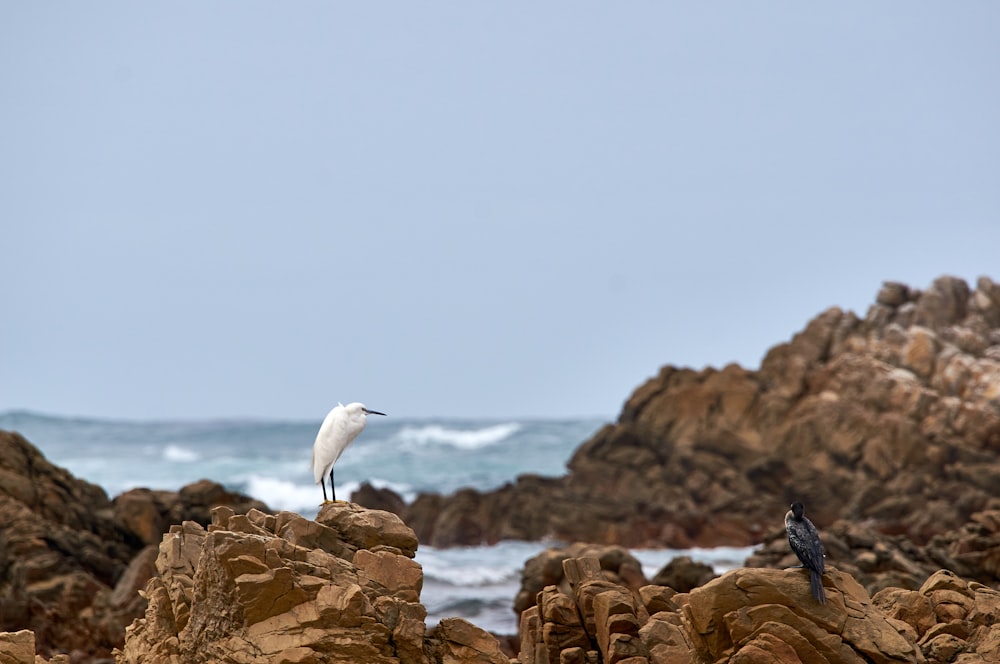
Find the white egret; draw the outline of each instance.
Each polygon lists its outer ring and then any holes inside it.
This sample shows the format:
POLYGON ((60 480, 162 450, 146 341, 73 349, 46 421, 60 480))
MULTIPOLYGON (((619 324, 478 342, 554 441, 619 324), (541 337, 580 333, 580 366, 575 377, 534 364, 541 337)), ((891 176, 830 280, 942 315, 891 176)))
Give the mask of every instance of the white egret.
POLYGON ((345 406, 339 403, 326 416, 320 428, 314 443, 311 463, 314 475, 314 481, 322 486, 324 495, 323 504, 328 503, 325 488, 325 476, 329 474, 331 488, 332 500, 336 501, 334 482, 334 465, 345 449, 349 446, 365 427, 367 415, 372 414, 385 416, 385 413, 367 409, 362 403, 354 402, 345 406))

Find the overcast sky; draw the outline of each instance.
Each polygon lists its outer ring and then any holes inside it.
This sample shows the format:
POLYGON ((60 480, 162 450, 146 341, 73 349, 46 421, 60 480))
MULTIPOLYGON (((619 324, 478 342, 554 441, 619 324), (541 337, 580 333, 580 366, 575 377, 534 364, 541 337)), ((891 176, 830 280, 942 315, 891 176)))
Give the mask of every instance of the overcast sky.
POLYGON ((865 313, 884 279, 924 288, 942 274, 1000 279, 1000 2, 615 3, 575 2, 7 2, 0 4, 0 409, 121 418, 321 418, 334 403, 357 400, 396 416, 615 416, 631 391, 664 365, 757 367, 767 348, 786 340, 830 305, 865 313))

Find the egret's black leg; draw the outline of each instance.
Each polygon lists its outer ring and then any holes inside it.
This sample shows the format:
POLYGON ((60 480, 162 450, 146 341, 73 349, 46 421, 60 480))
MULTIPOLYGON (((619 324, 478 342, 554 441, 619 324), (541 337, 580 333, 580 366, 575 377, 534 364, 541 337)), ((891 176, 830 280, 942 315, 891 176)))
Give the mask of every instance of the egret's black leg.
POLYGON ((332 497, 332 501, 336 502, 335 490, 334 483, 334 471, 331 467, 330 475, 331 493, 332 497))
POLYGON ((325 478, 321 478, 321 482, 320 482, 323 492, 324 497, 323 502, 326 503, 327 501, 326 493, 325 488, 325 478))

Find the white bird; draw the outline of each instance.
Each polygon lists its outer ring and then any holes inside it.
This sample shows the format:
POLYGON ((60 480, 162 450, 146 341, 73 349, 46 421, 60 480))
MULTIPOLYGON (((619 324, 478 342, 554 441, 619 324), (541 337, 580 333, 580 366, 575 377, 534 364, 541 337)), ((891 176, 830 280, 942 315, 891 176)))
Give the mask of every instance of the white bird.
POLYGON ((320 428, 314 443, 311 463, 314 475, 314 481, 322 486, 324 495, 323 504, 327 504, 324 477, 329 474, 332 498, 336 502, 333 467, 344 451, 365 428, 367 415, 372 414, 385 416, 385 413, 367 409, 362 403, 354 402, 345 406, 339 403, 326 416, 320 428))

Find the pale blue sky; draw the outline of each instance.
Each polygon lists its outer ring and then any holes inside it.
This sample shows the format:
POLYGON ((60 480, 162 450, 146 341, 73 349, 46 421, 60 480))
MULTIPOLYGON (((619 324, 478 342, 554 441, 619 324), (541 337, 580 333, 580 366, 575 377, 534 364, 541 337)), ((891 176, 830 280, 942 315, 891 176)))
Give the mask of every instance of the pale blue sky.
POLYGON ((397 416, 613 416, 637 385, 665 364, 757 366, 763 354, 830 305, 864 311, 886 278, 925 287, 940 274, 1000 279, 1000 4, 993 2, 686 3, 520 2, 240 2, 9 2, 0 4, 0 283, 0 411, 19 407, 48 413, 133 418, 215 417, 320 418, 335 402, 358 400, 397 416))

